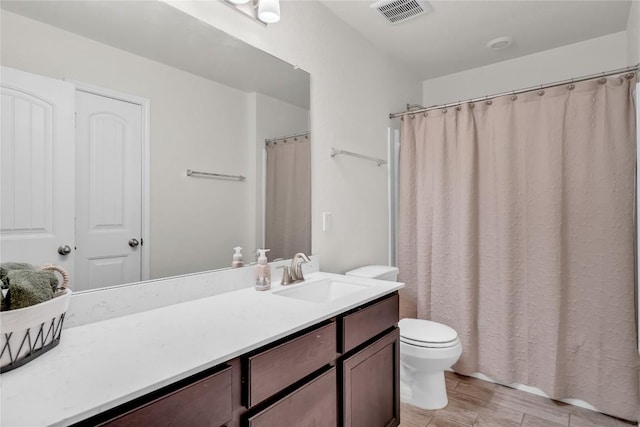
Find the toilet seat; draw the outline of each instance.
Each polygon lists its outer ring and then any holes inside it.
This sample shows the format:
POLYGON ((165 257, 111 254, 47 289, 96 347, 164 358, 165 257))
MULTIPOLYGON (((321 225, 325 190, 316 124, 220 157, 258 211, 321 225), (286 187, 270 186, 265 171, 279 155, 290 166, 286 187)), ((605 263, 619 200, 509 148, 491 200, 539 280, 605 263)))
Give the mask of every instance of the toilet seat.
POLYGON ((433 321, 418 319, 408 319, 406 318, 399 321, 400 333, 400 341, 413 346, 427 348, 448 348, 456 346, 459 342, 458 336, 455 330, 445 325, 433 321))
POLYGON ((460 341, 456 338, 455 340, 443 343, 437 343, 425 342, 417 341, 406 338, 401 337, 400 340, 403 343, 417 347, 428 348, 450 348, 456 346, 460 341))

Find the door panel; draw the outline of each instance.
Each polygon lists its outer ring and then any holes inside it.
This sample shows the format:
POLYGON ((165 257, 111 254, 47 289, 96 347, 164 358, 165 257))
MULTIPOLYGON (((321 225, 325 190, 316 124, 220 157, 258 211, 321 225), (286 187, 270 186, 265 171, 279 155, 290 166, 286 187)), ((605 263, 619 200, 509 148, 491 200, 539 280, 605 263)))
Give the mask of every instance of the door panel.
POLYGON ((90 201, 89 216, 89 229, 93 231, 99 230, 118 229, 122 230, 126 228, 124 211, 126 193, 125 184, 124 151, 127 138, 127 123, 121 118, 112 114, 94 114, 89 119, 90 138, 88 139, 90 190, 88 197, 90 201))
POLYGON ((57 252, 59 246, 74 247, 74 99, 75 95, 74 86, 68 83, 24 72, 6 67, 2 67, 1 99, 0 200, 1 227, 0 234, 0 248, 2 261, 28 262, 37 265, 56 263, 71 273, 71 285, 74 289, 73 252, 65 257, 57 252))
POLYGON ((263 410, 247 418, 246 426, 251 427, 271 427, 288 426, 311 427, 334 427, 338 426, 337 409, 337 378, 335 367, 278 400, 263 410))
POLYGON ((142 111, 139 105, 84 92, 78 91, 76 98, 77 109, 76 154, 78 159, 77 170, 76 236, 77 240, 77 274, 82 290, 141 281, 141 246, 129 246, 131 238, 141 242, 142 188, 142 111))
POLYGON ((394 427, 400 425, 399 374, 399 329, 395 329, 343 361, 343 427, 394 427))
POLYGON ((88 259, 89 267, 89 275, 88 282, 92 284, 92 288, 97 288, 109 286, 119 283, 125 283, 125 267, 127 258, 126 256, 120 257, 112 256, 108 258, 92 258, 88 259))
POLYGON ((225 425, 232 419, 232 369, 228 367, 222 371, 188 385, 170 393, 114 419, 109 420, 99 425, 113 427, 137 427, 141 426, 174 427, 215 427, 225 425))

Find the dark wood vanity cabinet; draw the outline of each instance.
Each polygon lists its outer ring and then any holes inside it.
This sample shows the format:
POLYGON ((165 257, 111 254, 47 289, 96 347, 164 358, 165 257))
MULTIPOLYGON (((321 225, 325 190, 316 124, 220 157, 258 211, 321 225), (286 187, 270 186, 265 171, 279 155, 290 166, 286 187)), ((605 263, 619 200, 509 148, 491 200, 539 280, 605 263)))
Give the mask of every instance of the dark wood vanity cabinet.
POLYGON ((293 337, 281 341, 241 357, 243 370, 242 391, 242 406, 247 409, 238 420, 234 420, 233 426, 252 427, 299 426, 338 427, 338 383, 335 362, 338 357, 336 325, 335 318, 331 320, 298 333, 293 337))
POLYGON ((389 427, 398 426, 400 421, 399 368, 399 330, 396 328, 342 361, 343 423, 343 427, 389 427))
POLYGON ((396 326, 399 319, 399 295, 395 293, 339 315, 328 324, 313 328, 293 339, 247 356, 245 371, 246 406, 249 410, 240 418, 239 427, 295 426, 300 427, 396 427, 400 423, 399 374, 399 331, 396 326))
POLYGON ((339 351, 344 354, 350 351, 383 332, 395 326, 399 320, 399 295, 395 293, 382 299, 355 309, 340 316, 339 321, 339 326, 341 333, 341 339, 339 343, 339 351))
POLYGON ((256 413, 246 417, 246 426, 251 427, 305 426, 322 427, 336 427, 338 423, 337 382, 336 368, 332 367, 303 385, 278 399, 273 403, 256 413))
POLYGON ((246 427, 394 427, 399 425, 399 362, 398 295, 394 293, 345 313, 189 378, 76 424, 82 426, 131 427, 135 426, 246 427))
POLYGON ((400 384, 399 369, 400 365, 399 338, 399 330, 396 326, 399 319, 399 298, 397 292, 387 297, 356 309, 343 315, 339 319, 341 334, 339 345, 343 355, 340 359, 342 402, 342 427, 394 427, 400 424, 400 384))
POLYGON ((245 376, 246 388, 246 407, 252 407, 332 362, 336 359, 336 325, 333 321, 328 324, 311 330, 299 336, 268 349, 246 357, 246 371, 245 376))
POLYGON ((106 417, 107 419, 102 421, 98 419, 82 424, 114 427, 167 426, 218 427, 227 425, 232 419, 232 374, 231 367, 225 367, 219 372, 214 373, 187 385, 178 387, 174 390, 165 390, 161 395, 146 402, 134 402, 131 409, 122 408, 121 414, 106 417))

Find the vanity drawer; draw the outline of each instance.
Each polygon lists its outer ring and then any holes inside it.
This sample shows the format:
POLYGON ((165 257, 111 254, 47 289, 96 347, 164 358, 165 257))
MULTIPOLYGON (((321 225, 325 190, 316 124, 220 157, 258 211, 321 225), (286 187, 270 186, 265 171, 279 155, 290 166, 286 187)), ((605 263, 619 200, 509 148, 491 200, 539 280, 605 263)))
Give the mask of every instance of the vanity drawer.
POLYGON ((325 373, 296 390, 290 393, 256 414, 248 418, 246 425, 250 427, 297 426, 332 427, 336 427, 338 423, 337 408, 337 385, 336 368, 334 367, 325 373))
POLYGON ((247 358, 247 389, 248 408, 257 404, 336 359, 336 325, 334 321, 325 326, 315 329, 300 336, 277 346, 247 358))
POLYGON ((342 317, 340 322, 342 339, 340 345, 340 352, 345 353, 351 350, 382 332, 397 324, 399 320, 399 298, 397 293, 394 294, 382 300, 367 306, 363 307, 352 313, 346 315, 342 317))
POLYGON ((232 371, 230 366, 223 370, 152 401, 115 418, 100 424, 100 426, 119 427, 160 426, 186 426, 219 427, 231 421, 232 415, 232 371))

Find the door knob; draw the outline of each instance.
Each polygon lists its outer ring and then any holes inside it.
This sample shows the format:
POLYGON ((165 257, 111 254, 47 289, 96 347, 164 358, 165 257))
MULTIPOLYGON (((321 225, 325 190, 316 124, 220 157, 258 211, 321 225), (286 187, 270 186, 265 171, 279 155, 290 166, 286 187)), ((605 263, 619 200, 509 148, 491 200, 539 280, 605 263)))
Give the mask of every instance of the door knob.
POLYGON ((66 246, 59 246, 57 251, 58 251, 59 254, 65 256, 70 254, 72 250, 70 246, 68 245, 64 245, 66 246))
POLYGON ((134 238, 135 239, 130 239, 128 243, 130 247, 132 247, 133 248, 138 246, 139 245, 139 241, 138 240, 134 238))

